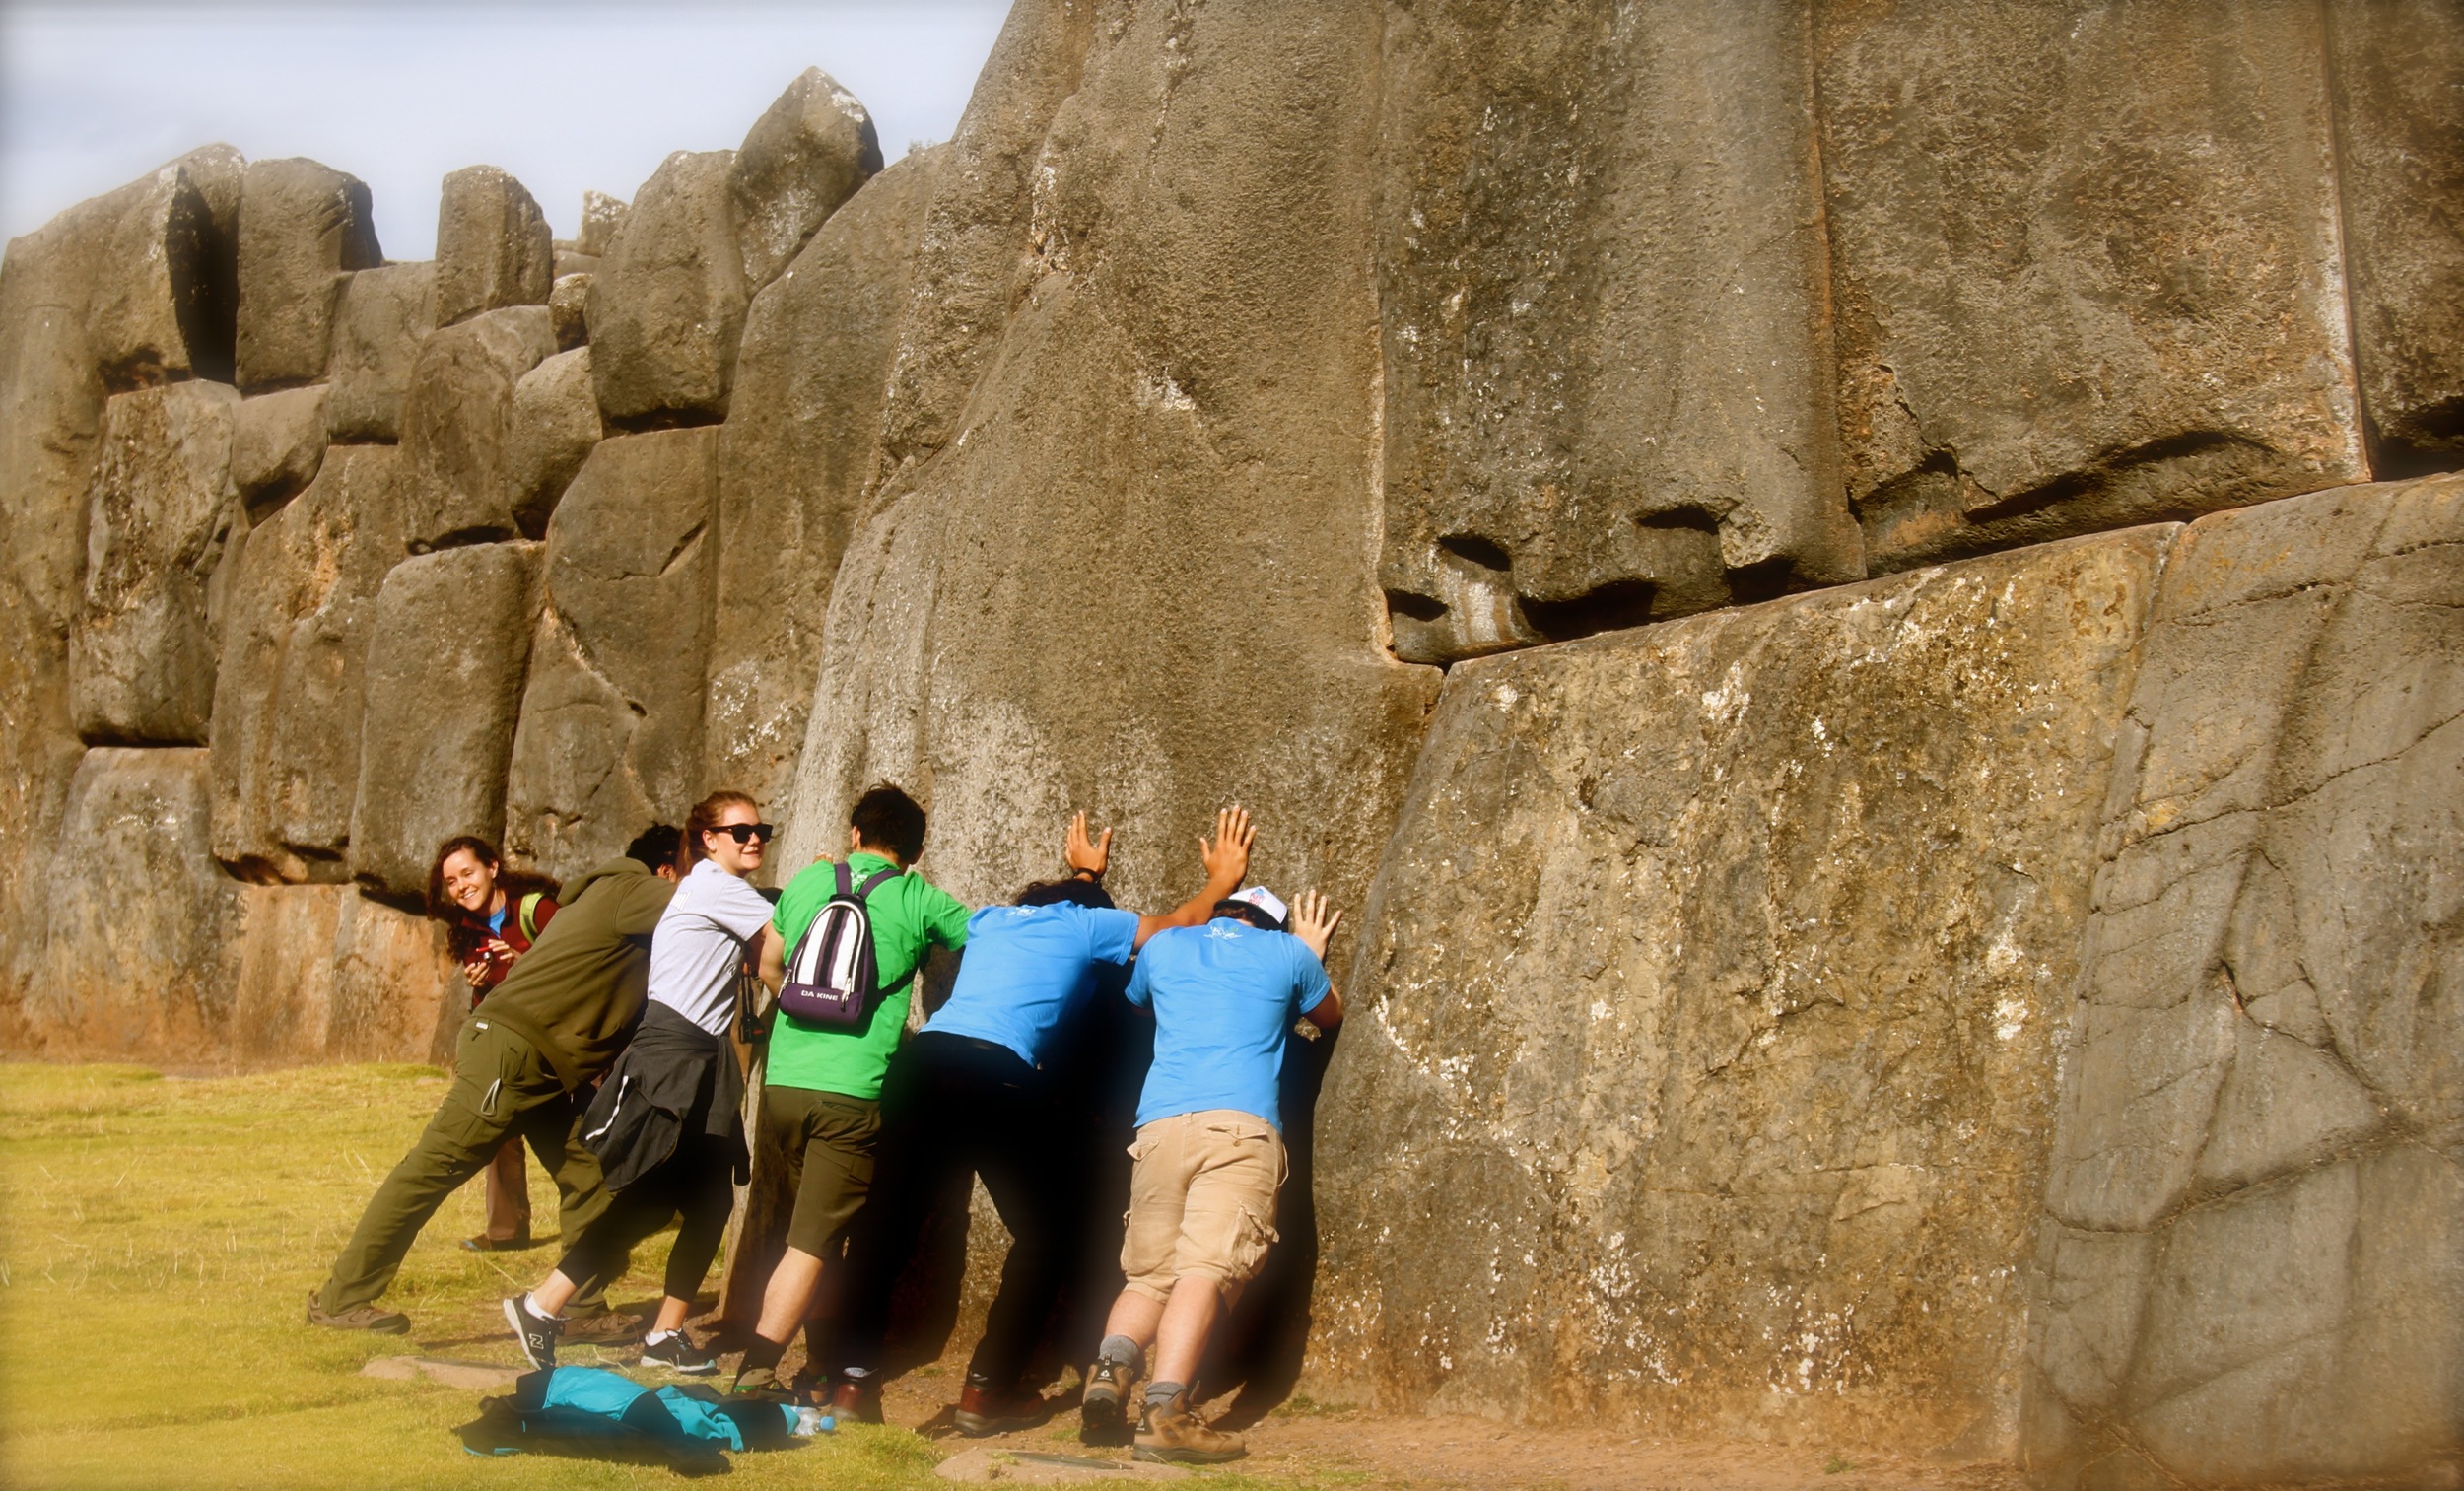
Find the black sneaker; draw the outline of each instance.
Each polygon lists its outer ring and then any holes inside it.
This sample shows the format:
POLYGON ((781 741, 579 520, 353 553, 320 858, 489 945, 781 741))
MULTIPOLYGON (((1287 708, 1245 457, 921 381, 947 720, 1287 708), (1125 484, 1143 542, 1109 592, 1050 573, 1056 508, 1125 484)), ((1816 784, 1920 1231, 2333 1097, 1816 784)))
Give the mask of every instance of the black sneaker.
POLYGON ((1129 1444, 1131 1437, 1124 1406, 1133 1380, 1128 1365, 1101 1358, 1089 1370, 1081 1399, 1081 1443, 1095 1448, 1129 1444))
POLYGON ((537 1315, 530 1309, 525 1295, 508 1298, 503 1303, 504 1313, 527 1361, 534 1369, 543 1371, 555 1369, 561 1324, 557 1320, 537 1315))
POLYGON ((640 1361, 643 1367, 658 1366, 679 1374, 705 1376, 717 1374, 719 1364, 715 1354, 694 1345, 688 1332, 679 1328, 662 1338, 653 1339, 645 1344, 640 1361))

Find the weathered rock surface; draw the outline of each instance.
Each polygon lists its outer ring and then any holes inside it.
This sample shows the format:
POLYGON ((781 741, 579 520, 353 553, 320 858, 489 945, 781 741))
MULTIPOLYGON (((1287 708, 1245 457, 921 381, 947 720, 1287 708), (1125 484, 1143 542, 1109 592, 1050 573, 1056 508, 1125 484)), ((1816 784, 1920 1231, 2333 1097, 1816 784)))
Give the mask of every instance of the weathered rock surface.
POLYGON ((258 392, 322 379, 326 374, 336 304, 346 273, 381 266, 383 259, 373 226, 369 189, 359 179, 307 159, 253 161, 247 166, 240 194, 237 279, 239 299, 236 332, 237 378, 243 391, 258 392))
POLYGON ((191 380, 115 396, 109 404, 89 506, 84 592, 69 652, 71 710, 79 735, 95 743, 188 744, 204 742, 213 701, 216 642, 207 607, 209 582, 222 557, 230 513, 225 502, 238 395, 226 385, 191 380))
POLYGON ((593 374, 602 411, 609 422, 620 427, 716 421, 726 414, 736 349, 749 297, 737 246, 736 212, 730 185, 732 151, 671 154, 647 182, 610 243, 591 283, 586 313, 594 350, 593 374))
POLYGON ((628 203, 609 194, 586 189, 583 195, 581 224, 574 247, 577 253, 596 258, 607 253, 631 210, 628 203))
POLYGON ((449 1066, 456 1035, 468 1006, 469 990, 451 957, 443 924, 355 894, 343 898, 333 942, 334 989, 326 1042, 327 1059, 345 1061, 418 1061, 449 1066))
POLYGON ((305 488, 315 474, 326 450, 329 385, 320 383, 242 400, 236 407, 231 438, 230 484, 254 512, 262 514, 305 488))
POLYGON ((2050 1484, 2422 1484, 2459 1449, 2454 1385, 2464 1377, 2464 1013, 2456 981, 2457 863, 2464 863, 2463 666, 2464 478, 2342 490, 2202 519, 2171 555, 2103 814, 2102 852, 2037 1260, 2045 1295, 2032 1325, 2025 1462, 2050 1484))
POLYGON ((748 132, 729 167, 729 188, 736 211, 741 261, 748 293, 757 294, 794 259, 812 234, 884 164, 873 123, 862 103, 817 66, 799 75, 748 132))
POLYGON ((1319 1206, 1326 1225, 1314 1365, 1395 1408, 1550 1417, 1608 1414, 1669 1432, 1851 1433, 1989 1455, 2011 1443, 2024 1295, 2008 1261, 2026 1251, 2044 1165, 2057 1044, 2093 874, 2095 819, 2168 529, 2152 527, 1455 667, 1358 934, 1347 1026, 1320 1105, 1319 1206))
POLYGON ((651 821, 678 823, 698 794, 711 589, 710 519, 716 496, 718 430, 706 427, 610 438, 595 446, 547 524, 544 606, 534 636, 509 778, 505 849, 508 854, 561 880, 617 852, 651 821))
POLYGON ((2434 0, 2340 0, 2326 7, 2335 86, 2342 221, 2357 362, 2375 473, 2384 478, 2464 466, 2464 227, 2450 207, 2464 195, 2464 13, 2434 0))
POLYGON ((70 211, 85 238, 91 276, 86 314, 95 356, 105 381, 119 389, 147 386, 186 375, 227 382, 232 379, 236 283, 234 265, 239 188, 244 161, 229 146, 210 146, 170 163, 148 176, 70 211))
POLYGON ((892 166, 838 212, 778 281, 756 297, 748 314, 730 419, 721 429, 716 588, 703 779, 734 786, 769 804, 784 797, 803 743, 833 578, 877 468, 882 398, 910 301, 916 247, 944 152, 938 149, 892 166))
POLYGON ((331 446, 317 477, 307 490, 247 534, 239 551, 229 596, 213 711, 214 853, 232 871, 254 881, 335 881, 345 878, 352 809, 359 782, 366 637, 382 579, 405 553, 399 451, 391 446, 331 446))
POLYGON ((1660 0, 1643 6, 1576 5, 1543 26, 1511 9, 1402 8, 1387 27, 1379 264, 1384 312, 1386 513, 1381 567, 1399 656, 1436 662, 1864 577, 1863 541, 1842 490, 1829 370, 1828 282, 1805 10, 1702 0, 1660 0))
POLYGON ((588 341, 587 302, 593 275, 586 272, 561 273, 552 287, 549 299, 552 324, 559 350, 569 351, 583 345, 588 341))
POLYGON ((400 899, 424 896, 431 858, 439 843, 457 834, 475 834, 495 842, 503 837, 506 780, 531 643, 538 545, 510 543, 461 547, 407 560, 388 573, 376 600, 364 672, 366 700, 357 794, 351 820, 351 869, 360 884, 400 899))
POLYGON ((522 377, 557 350, 551 311, 542 305, 490 311, 434 333, 423 342, 403 402, 401 443, 410 543, 421 548, 512 536, 523 531, 515 513, 520 501, 513 474, 515 434, 514 389, 522 377))
POLYGON ((542 534, 558 500, 604 433, 590 373, 591 352, 586 346, 550 357, 522 376, 513 391, 507 457, 514 524, 522 533, 542 534))
POLYGON ((519 181, 496 167, 475 166, 448 173, 443 183, 439 220, 436 293, 439 325, 453 325, 482 312, 512 306, 546 304, 553 276, 552 233, 541 208, 519 181))
POLYGON ((1955 4, 1821 8, 1815 50, 1847 483, 1877 571, 2125 523, 2181 517, 2364 478, 2346 320, 2320 10, 2193 0, 2173 5, 2086 9, 2063 0, 2030 0, 1987 11, 1955 4))
POLYGON ((197 749, 137 750, 102 747, 87 751, 76 772, 44 889, 49 912, 43 976, 28 984, 24 1011, 53 1056, 162 1055, 215 1050, 225 1039, 234 992, 227 958, 240 915, 238 887, 217 873, 209 851, 208 752, 197 749))
POLYGON ((351 275, 340 296, 332 346, 327 413, 329 438, 337 441, 388 442, 400 440, 402 405, 422 342, 437 323, 435 299, 436 265, 424 262, 385 265, 351 275))

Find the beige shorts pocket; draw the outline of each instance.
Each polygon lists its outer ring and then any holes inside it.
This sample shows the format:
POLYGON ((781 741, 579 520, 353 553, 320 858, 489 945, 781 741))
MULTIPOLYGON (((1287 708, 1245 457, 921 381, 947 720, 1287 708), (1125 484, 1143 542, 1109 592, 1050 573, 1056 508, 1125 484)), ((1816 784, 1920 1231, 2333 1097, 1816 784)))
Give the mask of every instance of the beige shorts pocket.
POLYGON ((1233 1282, 1247 1282, 1257 1276, 1271 1246, 1279 1240, 1279 1233, 1252 1208, 1245 1205, 1240 1210, 1240 1222, 1231 1247, 1229 1260, 1233 1282))

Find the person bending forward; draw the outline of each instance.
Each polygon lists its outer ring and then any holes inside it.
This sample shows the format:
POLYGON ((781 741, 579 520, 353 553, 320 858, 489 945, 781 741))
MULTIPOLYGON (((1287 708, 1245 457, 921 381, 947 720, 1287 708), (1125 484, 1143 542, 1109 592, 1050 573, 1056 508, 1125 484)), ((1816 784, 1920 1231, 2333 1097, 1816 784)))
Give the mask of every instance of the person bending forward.
POLYGON ((1205 926, 1161 932, 1143 950, 1125 996, 1152 1009, 1156 1024, 1154 1056, 1138 1107, 1129 1212, 1121 1262, 1128 1284, 1112 1310, 1082 1402, 1082 1439, 1115 1443, 1124 1425, 1123 1401, 1152 1343, 1155 1358, 1132 1452, 1139 1459, 1216 1462, 1245 1454, 1240 1438, 1213 1430, 1195 1417, 1189 1389, 1215 1322, 1261 1266, 1272 1241, 1276 1198, 1287 1170, 1278 1104, 1279 1079, 1295 1013, 1327 1031, 1339 1024, 1343 1008, 1322 963, 1339 916, 1316 892, 1303 893, 1285 933, 1283 904, 1261 886, 1218 904, 1205 926))

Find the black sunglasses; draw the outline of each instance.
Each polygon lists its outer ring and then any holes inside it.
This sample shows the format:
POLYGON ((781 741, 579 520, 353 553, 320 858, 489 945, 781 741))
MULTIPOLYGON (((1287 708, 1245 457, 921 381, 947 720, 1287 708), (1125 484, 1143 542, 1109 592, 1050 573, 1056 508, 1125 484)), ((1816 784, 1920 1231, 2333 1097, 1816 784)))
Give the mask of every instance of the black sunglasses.
POLYGON ((728 835, 740 846, 752 839, 765 843, 775 838, 778 831, 776 826, 768 823, 748 824, 737 823, 714 827, 709 832, 728 835))

